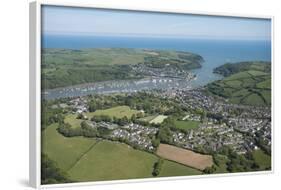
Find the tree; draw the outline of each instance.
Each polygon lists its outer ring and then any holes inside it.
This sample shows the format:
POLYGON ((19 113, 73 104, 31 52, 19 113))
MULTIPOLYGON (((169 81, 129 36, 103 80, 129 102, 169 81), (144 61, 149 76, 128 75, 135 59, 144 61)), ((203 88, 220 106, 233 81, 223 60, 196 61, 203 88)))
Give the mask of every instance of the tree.
POLYGON ((77 119, 84 119, 86 117, 81 113, 80 112, 77 116, 77 119))
POLYGON ((117 124, 121 125, 125 125, 128 124, 129 120, 127 116, 122 117, 124 118, 118 119, 117 124))
POLYGON ((100 122, 102 121, 107 122, 112 122, 112 120, 110 116, 106 115, 94 115, 91 119, 91 121, 100 122))
POLYGON ((99 136, 103 137, 107 136, 110 132, 110 130, 104 127, 98 127, 97 129, 99 136))
POLYGON ((50 159, 49 158, 47 155, 43 154, 41 156, 41 178, 42 184, 46 184, 63 183, 68 183, 72 181, 70 180, 69 180, 67 175, 58 168, 56 163, 50 159))
POLYGON ((157 138, 161 141, 160 142, 166 143, 170 143, 172 139, 172 135, 171 130, 167 127, 161 127, 158 132, 157 134, 157 138))
POLYGON ((175 121, 174 122, 175 119, 171 117, 169 117, 165 119, 162 124, 163 127, 174 128, 176 128, 175 121))
POLYGON ((161 158, 157 159, 159 160, 154 164, 152 175, 154 176, 158 176, 159 175, 162 168, 162 166, 164 162, 165 161, 161 158))
POLYGON ((137 121, 135 120, 137 119, 135 114, 134 113, 131 117, 131 121, 133 122, 137 121))
POLYGON ((139 112, 136 114, 136 118, 142 118, 143 117, 143 113, 141 112, 139 112))
POLYGON ((58 132, 67 137, 81 136, 82 135, 82 131, 81 128, 72 128, 70 124, 66 123, 67 124, 63 123, 62 124, 61 123, 57 129, 58 132))
POLYGON ((158 147, 160 143, 160 139, 155 137, 155 135, 154 137, 153 135, 152 142, 153 147, 157 148, 158 147))
POLYGON ((205 122, 207 119, 207 115, 205 111, 203 111, 201 115, 201 122, 205 122))
POLYGON ((96 102, 92 101, 89 103, 89 111, 91 112, 95 112, 97 110, 97 106, 96 102))
POLYGON ((216 170, 216 168, 213 164, 211 167, 207 167, 202 171, 206 174, 211 174, 215 172, 216 170))

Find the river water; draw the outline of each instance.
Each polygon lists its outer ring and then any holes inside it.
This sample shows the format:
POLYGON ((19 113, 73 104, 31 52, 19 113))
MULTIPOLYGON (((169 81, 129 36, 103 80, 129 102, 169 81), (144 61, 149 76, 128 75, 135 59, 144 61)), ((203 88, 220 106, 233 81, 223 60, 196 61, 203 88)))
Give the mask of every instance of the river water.
POLYGON ((228 62, 251 61, 271 61, 271 41, 235 40, 220 40, 198 39, 152 38, 130 37, 113 37, 74 36, 63 36, 48 35, 43 36, 42 45, 43 48, 59 48, 72 49, 95 48, 136 48, 155 49, 166 50, 187 51, 201 55, 205 60, 202 64, 202 68, 190 71, 197 75, 195 80, 190 81, 171 78, 150 78, 138 80, 116 81, 99 82, 49 90, 42 92, 44 99, 52 99, 66 97, 80 96, 97 93, 104 94, 119 92, 133 92, 141 90, 155 89, 184 88, 194 88, 205 85, 210 82, 221 79, 223 77, 212 72, 214 68, 228 62))

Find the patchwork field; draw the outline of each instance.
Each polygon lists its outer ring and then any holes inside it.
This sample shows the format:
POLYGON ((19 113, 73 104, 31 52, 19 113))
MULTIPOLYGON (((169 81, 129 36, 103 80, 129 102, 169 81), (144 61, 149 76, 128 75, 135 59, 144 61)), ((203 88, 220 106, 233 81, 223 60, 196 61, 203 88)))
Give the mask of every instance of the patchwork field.
POLYGON ((90 118, 96 115, 107 115, 111 117, 122 118, 126 116, 126 117, 131 118, 133 114, 135 114, 139 113, 139 111, 130 109, 130 107, 126 106, 118 106, 111 108, 102 110, 98 110, 94 112, 86 113, 87 117, 90 118))
POLYGON ((202 170, 206 168, 207 167, 211 167, 213 164, 212 156, 208 155, 204 155, 196 153, 192 151, 184 149, 169 145, 165 144, 160 144, 157 150, 157 155, 166 159, 174 161, 194 168, 202 170))
POLYGON ((257 105, 271 105, 271 77, 269 73, 259 71, 251 70, 249 71, 245 71, 237 73, 218 81, 212 83, 207 86, 209 91, 216 95, 218 95, 228 99, 232 103, 240 104, 257 105))
MULTIPOLYGON (((103 140, 104 141, 98 141, 92 138, 76 137, 66 138, 57 132, 57 125, 55 124, 46 128, 42 134, 42 149, 43 153, 47 154, 50 159, 56 162, 58 167, 68 175, 69 179, 79 182, 88 181, 111 180, 123 179, 144 178, 152 177, 153 165, 158 160, 157 156, 149 153, 133 149, 133 148, 125 144, 103 140)), ((177 163, 166 160, 164 160, 163 166, 159 175, 159 177, 195 175, 201 174, 201 171, 177 163)))

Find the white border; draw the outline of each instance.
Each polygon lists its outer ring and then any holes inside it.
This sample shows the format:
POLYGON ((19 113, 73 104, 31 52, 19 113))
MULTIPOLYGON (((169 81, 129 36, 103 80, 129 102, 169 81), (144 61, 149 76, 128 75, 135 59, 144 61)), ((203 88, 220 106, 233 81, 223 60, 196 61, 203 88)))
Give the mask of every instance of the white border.
POLYGON ((41 3, 37 2, 31 2, 30 5, 29 19, 30 21, 30 36, 29 40, 30 44, 30 67, 29 71, 30 71, 29 75, 30 85, 29 90, 30 94, 29 97, 30 111, 29 115, 30 119, 29 124, 30 122, 29 141, 29 174, 30 180, 29 182, 32 187, 38 188, 40 187, 41 169, 41 108, 41 49, 41 3))
POLYGON ((80 186, 113 184, 130 183, 150 182, 155 181, 180 180, 204 178, 223 177, 227 177, 256 174, 274 174, 274 152, 275 154, 274 141, 275 137, 274 130, 274 94, 274 49, 274 17, 266 15, 253 15, 228 13, 206 12, 199 12, 183 10, 167 9, 151 9, 139 7, 125 6, 109 6, 105 3, 97 3, 93 4, 69 1, 60 2, 51 0, 38 0, 35 2, 31 2, 30 5, 30 115, 30 142, 29 146, 30 150, 29 168, 30 184, 33 187, 38 189, 43 188, 68 187, 80 186), (272 114, 272 157, 271 155, 272 163, 272 167, 271 171, 243 172, 237 173, 213 174, 194 176, 169 177, 155 178, 132 179, 122 180, 90 182, 68 183, 63 184, 41 185, 41 106, 41 29, 41 9, 42 5, 63 6, 69 7, 92 8, 133 11, 137 11, 161 13, 171 13, 190 14, 212 16, 240 17, 243 18, 250 18, 271 19, 271 52, 272 74, 272 108, 271 106, 272 114))

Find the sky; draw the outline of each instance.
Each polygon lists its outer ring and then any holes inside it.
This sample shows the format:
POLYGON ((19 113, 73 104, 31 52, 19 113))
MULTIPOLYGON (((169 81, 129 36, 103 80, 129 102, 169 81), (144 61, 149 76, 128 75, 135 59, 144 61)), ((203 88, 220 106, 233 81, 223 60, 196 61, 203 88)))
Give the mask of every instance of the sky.
POLYGON ((42 6, 42 35, 78 35, 97 36, 101 35, 118 36, 136 36, 159 37, 193 38, 210 39, 229 39, 252 40, 271 40, 271 23, 270 19, 259 19, 247 18, 229 17, 209 16, 185 14, 173 14, 146 12, 128 11, 97 9, 49 6, 42 6))

